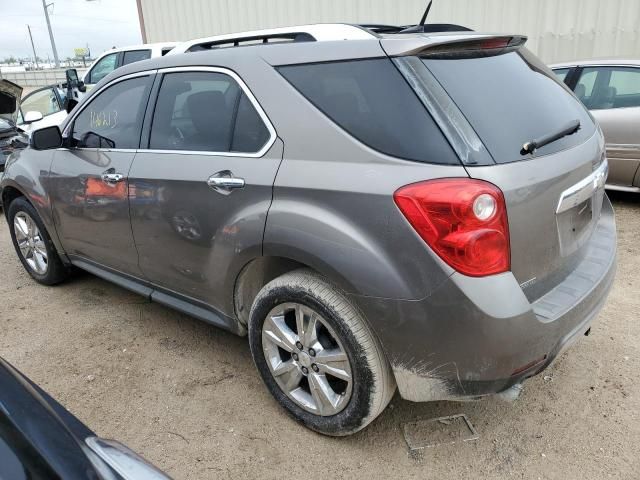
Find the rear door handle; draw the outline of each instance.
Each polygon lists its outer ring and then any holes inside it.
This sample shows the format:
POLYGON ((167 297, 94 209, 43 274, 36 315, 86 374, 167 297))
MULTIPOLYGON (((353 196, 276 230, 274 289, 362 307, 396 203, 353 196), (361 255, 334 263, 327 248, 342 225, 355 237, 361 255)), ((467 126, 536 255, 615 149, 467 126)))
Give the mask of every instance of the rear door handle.
POLYGON ((234 190, 244 188, 245 184, 245 180, 243 178, 235 177, 231 171, 227 170, 223 170, 210 176, 207 181, 207 185, 215 191, 224 195, 229 195, 234 190))
POLYGON ((119 173, 115 173, 115 169, 112 168, 102 173, 101 178, 103 182, 109 184, 113 184, 118 183, 124 180, 124 175, 119 173))

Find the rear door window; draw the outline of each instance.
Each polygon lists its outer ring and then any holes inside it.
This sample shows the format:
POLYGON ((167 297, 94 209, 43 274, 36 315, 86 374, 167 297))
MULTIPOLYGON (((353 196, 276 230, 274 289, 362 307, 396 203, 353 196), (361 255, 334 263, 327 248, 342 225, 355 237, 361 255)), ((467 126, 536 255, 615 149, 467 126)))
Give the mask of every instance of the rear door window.
POLYGON ((225 153, 230 151, 248 153, 255 153, 261 150, 269 139, 269 131, 244 92, 233 78, 223 73, 207 72, 177 72, 164 75, 154 111, 149 146, 150 149, 171 150, 188 150, 225 153))
POLYGON ((423 63, 439 81, 472 125, 498 164, 531 158, 520 153, 525 143, 559 131, 575 120, 579 120, 582 126, 578 132, 538 149, 535 156, 551 154, 583 143, 595 133, 595 125, 586 109, 555 76, 552 71, 524 48, 518 51, 490 57, 463 59, 424 59, 423 63))
POLYGON ((151 58, 151 50, 146 49, 144 50, 140 50, 124 51, 122 65, 126 65, 132 63, 144 60, 151 58))
POLYGON ((427 110, 390 60, 386 58, 297 65, 280 67, 279 71, 296 89, 329 118, 349 134, 368 146, 382 153, 404 159, 432 163, 459 164, 459 160, 427 110))
POLYGON ((593 110, 636 107, 640 107, 640 69, 631 67, 588 67, 583 69, 576 91, 584 86, 585 94, 583 101, 587 107, 593 110))

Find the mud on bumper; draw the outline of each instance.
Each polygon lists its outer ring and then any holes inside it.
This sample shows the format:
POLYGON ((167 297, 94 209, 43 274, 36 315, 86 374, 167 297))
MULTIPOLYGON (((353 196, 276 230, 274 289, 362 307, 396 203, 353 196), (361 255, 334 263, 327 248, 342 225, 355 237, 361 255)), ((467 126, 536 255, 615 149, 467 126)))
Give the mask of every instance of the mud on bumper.
POLYGON ((455 273, 428 298, 416 301, 393 301, 386 299, 355 299, 378 334, 393 369, 401 396, 409 401, 459 400, 472 399, 501 392, 544 370, 565 349, 589 330, 594 319, 604 305, 615 276, 616 264, 616 238, 615 221, 610 201, 605 197, 602 214, 582 259, 572 273, 553 289, 534 302, 528 301, 514 276, 510 273, 484 278, 471 278, 455 273))

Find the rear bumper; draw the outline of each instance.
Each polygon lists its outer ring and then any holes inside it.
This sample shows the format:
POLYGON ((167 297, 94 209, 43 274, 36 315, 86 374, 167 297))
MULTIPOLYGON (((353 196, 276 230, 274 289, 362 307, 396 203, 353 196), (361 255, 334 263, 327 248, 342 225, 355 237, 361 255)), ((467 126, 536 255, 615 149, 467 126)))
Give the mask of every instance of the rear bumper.
POLYGON ((615 277, 616 263, 616 234, 613 208, 605 195, 601 217, 580 263, 560 284, 535 302, 528 301, 512 273, 483 278, 471 278, 455 273, 429 297, 418 301, 399 301, 358 297, 352 297, 366 315, 380 338, 394 372, 401 396, 412 401, 455 400, 471 399, 500 392, 544 370, 559 354, 587 331, 604 304, 615 277))

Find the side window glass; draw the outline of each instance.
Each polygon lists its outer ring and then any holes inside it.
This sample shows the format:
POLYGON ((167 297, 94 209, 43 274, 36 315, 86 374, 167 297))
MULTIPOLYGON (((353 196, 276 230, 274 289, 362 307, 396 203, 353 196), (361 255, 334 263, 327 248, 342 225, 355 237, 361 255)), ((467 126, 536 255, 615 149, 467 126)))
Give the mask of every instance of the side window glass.
POLYGON ((40 113, 44 116, 59 112, 62 109, 57 96, 51 87, 43 90, 32 93, 25 98, 21 104, 21 110, 25 113, 31 111, 36 111, 40 113))
POLYGON ((96 84, 103 78, 110 73, 116 68, 117 53, 107 55, 99 60, 96 64, 91 70, 88 79, 87 83, 92 84, 96 84))
POLYGON ((238 105, 237 114, 232 142, 231 147, 231 151, 236 152, 252 153, 260 151, 269 139, 270 134, 265 124, 252 104, 246 95, 243 92, 238 105))
POLYGON ((138 148, 144 111, 151 85, 150 78, 146 76, 122 81, 111 86, 95 97, 74 120, 73 131, 72 135, 76 146, 88 148, 112 148, 129 149, 138 148))
POLYGON ((132 63, 144 60, 151 58, 151 50, 134 50, 132 51, 128 51, 124 52, 122 65, 126 65, 132 63))
POLYGON ((582 72, 581 76, 575 90, 575 94, 588 108, 592 108, 591 106, 594 89, 598 75, 598 68, 585 68, 582 72))
POLYGON ((640 107, 640 69, 636 68, 618 68, 612 70, 609 84, 610 92, 613 96, 613 108, 640 107))
POLYGON ((251 113, 255 111, 234 79, 222 73, 206 72, 179 72, 165 75, 159 92, 152 123, 149 148, 167 150, 186 150, 220 152, 239 151, 237 148, 254 147, 246 153, 258 151, 267 141, 261 142, 262 130, 266 128, 258 116, 252 120, 251 113), (235 135, 236 124, 241 125, 243 133, 235 135))
POLYGON ((568 74, 570 70, 569 68, 565 68, 561 69, 557 69, 553 70, 554 73, 558 81, 562 82, 564 83, 568 74))

